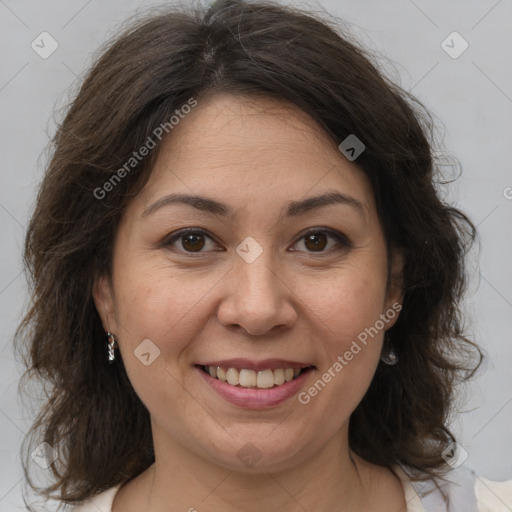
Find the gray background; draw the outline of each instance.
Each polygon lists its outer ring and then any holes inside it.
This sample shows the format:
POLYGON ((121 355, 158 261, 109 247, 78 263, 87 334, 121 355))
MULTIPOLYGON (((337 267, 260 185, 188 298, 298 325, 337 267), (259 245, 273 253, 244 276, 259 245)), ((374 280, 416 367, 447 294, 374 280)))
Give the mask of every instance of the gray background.
MULTIPOLYGON (((474 253, 471 264, 473 278, 465 304, 472 324, 469 331, 487 353, 488 359, 479 377, 468 389, 469 403, 452 425, 469 457, 466 463, 483 476, 497 480, 512 479, 512 342, 510 332, 512 309, 512 272, 510 266, 512 247, 512 177, 510 160, 512 99, 512 38, 510 27, 512 4, 511 0, 457 1, 434 0, 360 1, 325 0, 320 4, 312 4, 346 20, 354 33, 379 56, 387 72, 420 99, 437 117, 437 126, 447 148, 462 164, 463 176, 446 188, 446 198, 468 213, 478 227, 482 243, 479 257, 474 253), (454 60, 445 51, 440 43, 455 30, 469 43, 468 49, 454 60)), ((28 296, 20 258, 25 226, 46 161, 44 149, 54 131, 54 114, 60 120, 65 104, 98 47, 114 33, 119 23, 135 11, 157 3, 115 0, 31 1, 0 0, 0 43, 1 47, 0 90, 1 131, 0 214, 1 245, 0 286, 1 357, 0 362, 0 512, 15 510, 20 503, 23 480, 19 458, 19 446, 34 412, 23 408, 16 392, 20 368, 13 355, 12 336, 28 296), (58 48, 48 59, 42 59, 30 46, 42 31, 48 31, 58 43, 58 48)), ((462 47, 459 42, 448 40, 454 51, 462 47)))

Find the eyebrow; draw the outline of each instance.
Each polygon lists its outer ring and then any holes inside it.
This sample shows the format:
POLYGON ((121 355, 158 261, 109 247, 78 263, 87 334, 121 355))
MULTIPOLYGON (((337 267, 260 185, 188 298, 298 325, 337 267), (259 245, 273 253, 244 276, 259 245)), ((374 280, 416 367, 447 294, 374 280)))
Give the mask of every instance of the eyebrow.
MULTIPOLYGON (((141 217, 145 217, 159 209, 174 204, 183 204, 191 206, 201 211, 211 214, 224 217, 234 218, 237 214, 230 206, 208 197, 195 195, 173 193, 165 196, 159 199, 147 208, 143 213, 141 217)), ((360 201, 353 197, 337 191, 331 191, 319 195, 310 197, 297 201, 291 201, 285 207, 284 212, 279 215, 279 220, 288 217, 295 217, 309 212, 315 209, 333 204, 340 204, 352 207, 356 211, 364 216, 364 206, 360 201)))

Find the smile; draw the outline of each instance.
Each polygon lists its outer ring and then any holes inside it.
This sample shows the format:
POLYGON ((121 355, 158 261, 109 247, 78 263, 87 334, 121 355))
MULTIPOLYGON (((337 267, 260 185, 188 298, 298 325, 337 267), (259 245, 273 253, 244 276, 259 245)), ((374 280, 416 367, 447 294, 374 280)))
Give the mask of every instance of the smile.
POLYGON ((316 367, 308 363, 283 359, 272 359, 258 360, 243 358, 233 358, 229 359, 204 361, 194 364, 197 373, 203 382, 207 385, 206 389, 212 390, 217 396, 237 407, 248 409, 258 410, 276 407, 288 401, 302 389, 309 377, 316 367))
POLYGON ((267 389, 283 385, 285 382, 289 382, 295 379, 304 372, 312 367, 302 368, 287 368, 265 369, 257 371, 251 369, 216 366, 203 366, 199 367, 214 378, 235 387, 252 388, 267 389))

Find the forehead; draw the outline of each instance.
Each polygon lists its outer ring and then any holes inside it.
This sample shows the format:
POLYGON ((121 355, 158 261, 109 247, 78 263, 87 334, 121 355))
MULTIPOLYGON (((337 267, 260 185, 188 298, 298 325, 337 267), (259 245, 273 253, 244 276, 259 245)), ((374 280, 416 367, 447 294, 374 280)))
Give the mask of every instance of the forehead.
POLYGON ((144 209, 159 196, 172 192, 213 196, 224 199, 235 207, 249 207, 253 201, 287 202, 329 190, 335 190, 358 199, 367 213, 371 214, 373 195, 369 181, 361 169, 342 155, 336 144, 312 118, 292 104, 269 98, 238 97, 222 94, 198 100, 198 105, 177 124, 164 140, 157 161, 138 201, 144 209))

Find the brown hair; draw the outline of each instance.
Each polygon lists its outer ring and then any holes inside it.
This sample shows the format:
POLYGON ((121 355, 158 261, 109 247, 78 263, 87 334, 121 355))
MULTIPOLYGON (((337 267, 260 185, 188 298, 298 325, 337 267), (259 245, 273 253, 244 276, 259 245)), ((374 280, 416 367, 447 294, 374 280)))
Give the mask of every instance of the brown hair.
MULTIPOLYGON (((371 181, 388 247, 401 247, 405 253, 403 309, 388 337, 401 361, 395 366, 379 365, 368 392, 351 416, 349 435, 351 449, 368 461, 388 467, 399 462, 413 469, 416 480, 442 474, 447 466, 440 453, 455 438, 447 427, 452 412, 455 385, 473 376, 484 355, 465 335, 459 305, 466 287, 465 258, 476 236, 476 228, 463 212, 442 202, 438 188, 441 167, 433 159, 434 131, 432 117, 416 99, 386 78, 372 57, 330 18, 266 1, 219 0, 206 9, 173 7, 136 21, 110 43, 91 68, 54 137, 51 156, 27 231, 24 260, 32 286, 32 302, 16 334, 27 350, 25 379, 34 376, 49 387, 44 404, 27 437, 36 444, 45 440, 60 456, 50 467, 55 482, 38 493, 72 504, 135 477, 154 462, 149 413, 130 385, 122 360, 108 366, 105 334, 91 295, 94 281, 102 273, 110 273, 113 240, 124 208, 147 180, 158 153, 159 145, 104 192, 104 186, 169 117, 193 98, 200 103, 203 96, 217 92, 275 98, 295 104, 314 119, 337 144, 353 133, 366 145, 356 162, 371 181), (470 363, 470 356, 478 353, 478 363, 470 363)), ((26 480, 35 489, 25 461, 26 480)))

